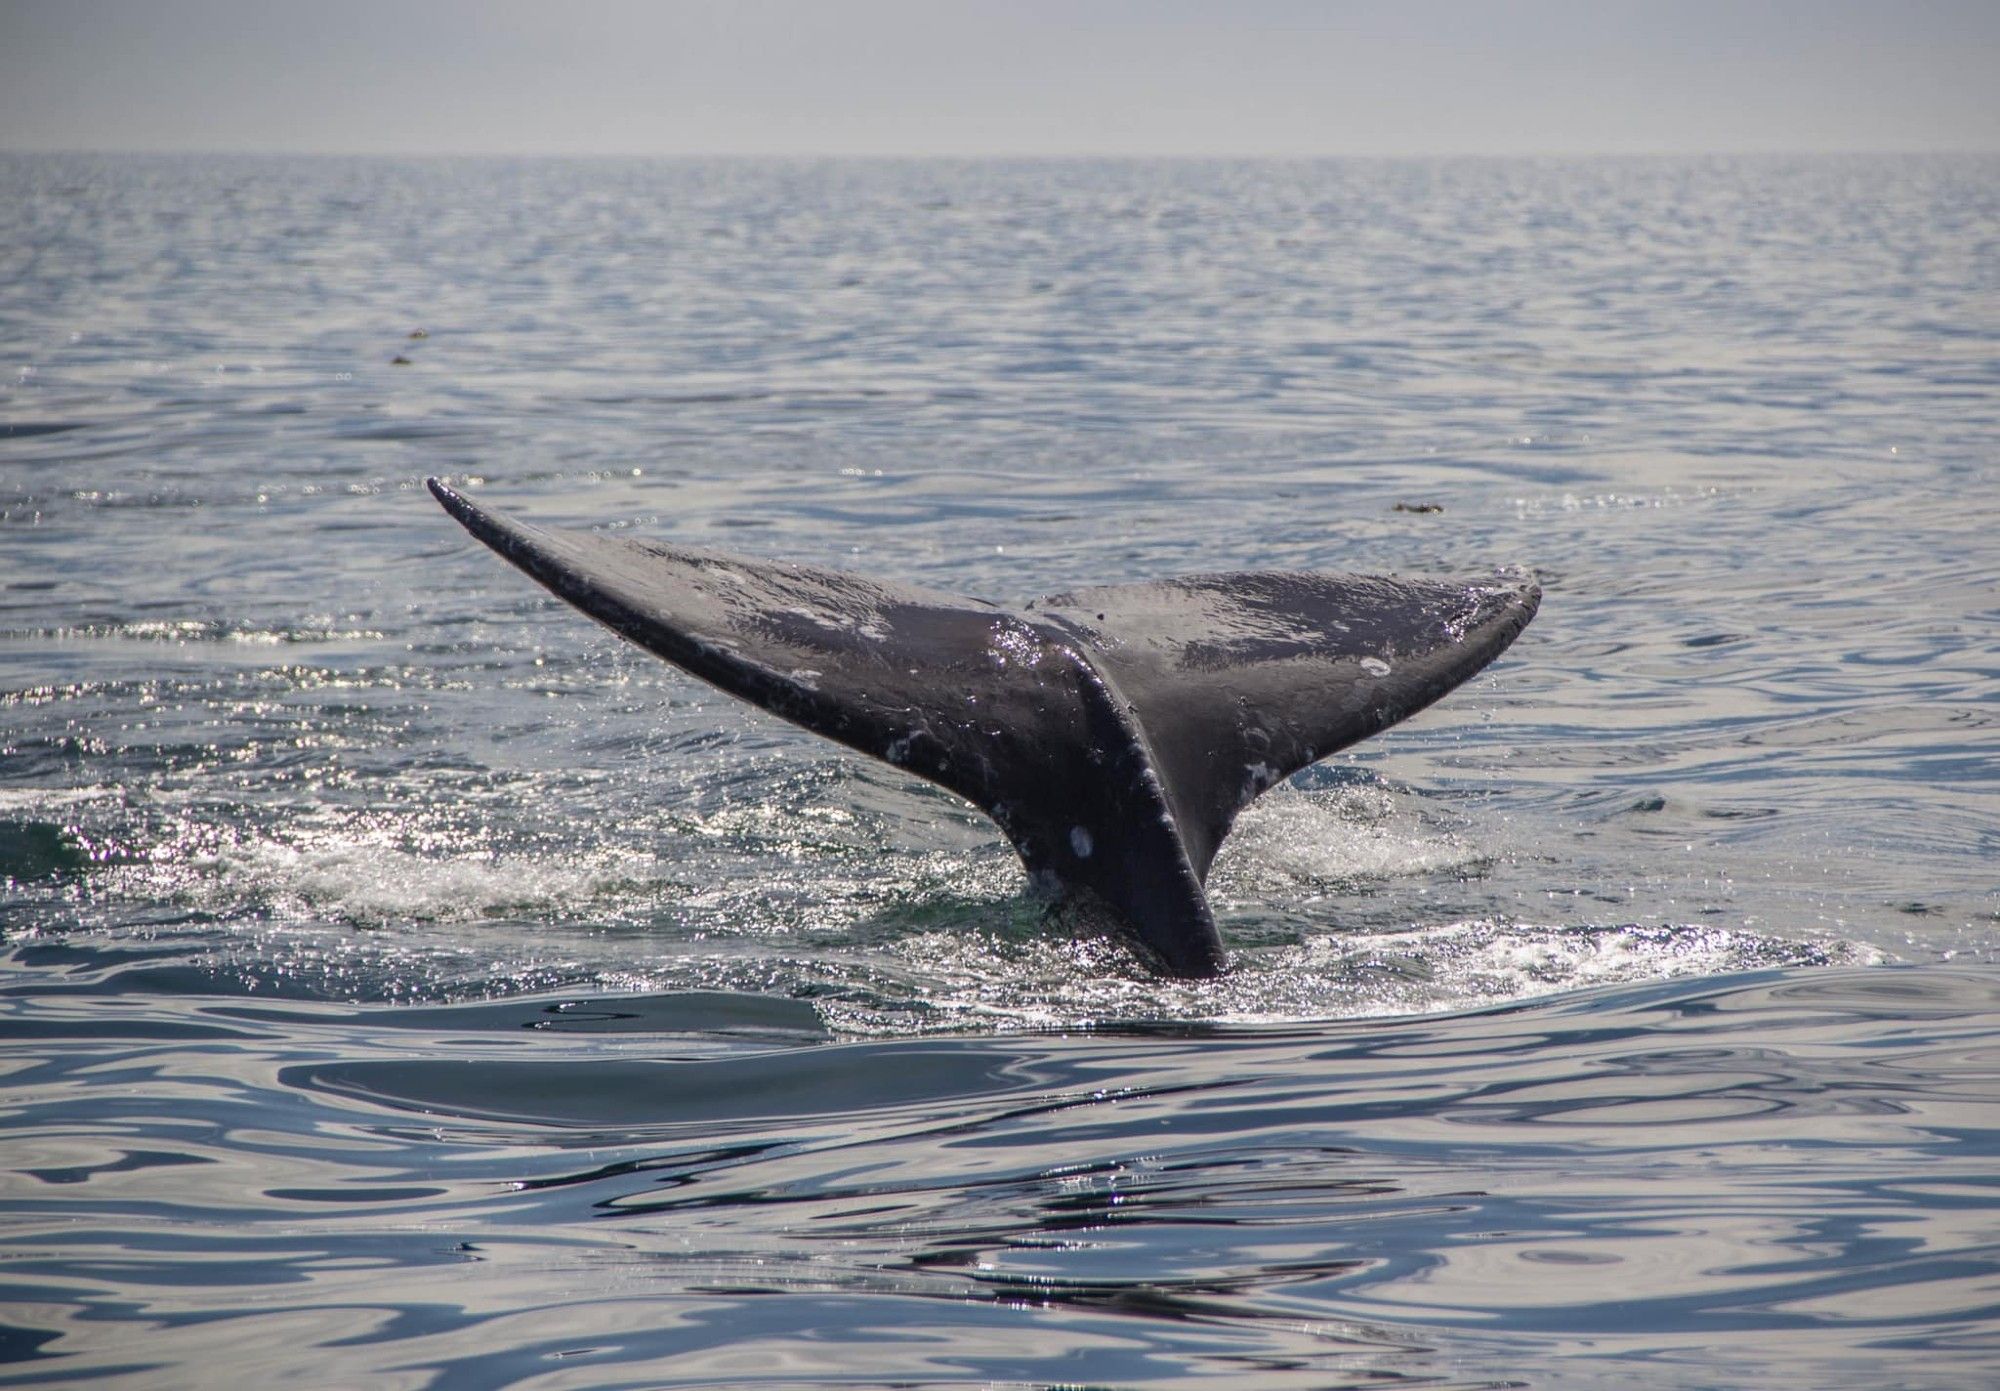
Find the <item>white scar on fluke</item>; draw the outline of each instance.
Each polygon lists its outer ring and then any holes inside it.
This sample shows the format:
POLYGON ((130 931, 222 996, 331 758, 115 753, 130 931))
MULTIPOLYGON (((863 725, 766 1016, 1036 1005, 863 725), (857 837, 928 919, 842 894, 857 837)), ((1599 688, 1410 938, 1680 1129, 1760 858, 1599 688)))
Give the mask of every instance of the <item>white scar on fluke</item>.
POLYGON ((1537 586, 1275 571, 1217 573, 1079 590, 1034 600, 1020 610, 803 564, 771 562, 601 533, 538 528, 483 509, 434 478, 429 489, 469 532, 566 601, 688 673, 810 730, 943 786, 985 810, 1013 844, 1035 882, 1111 921, 1162 971, 1190 978, 1217 974, 1226 956, 1202 887, 1217 849, 1243 806, 1289 775, 1420 710, 1484 668, 1522 632, 1540 603, 1537 586))

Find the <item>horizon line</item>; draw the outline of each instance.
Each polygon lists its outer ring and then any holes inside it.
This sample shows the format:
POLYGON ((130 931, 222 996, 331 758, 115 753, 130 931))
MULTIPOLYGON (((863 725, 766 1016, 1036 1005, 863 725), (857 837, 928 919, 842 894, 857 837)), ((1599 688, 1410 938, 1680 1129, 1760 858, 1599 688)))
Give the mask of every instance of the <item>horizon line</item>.
POLYGON ((1123 160, 1305 162, 1356 160, 1605 159, 2000 156, 2000 145, 1905 145, 1710 147, 1628 149, 1569 147, 1509 150, 1291 151, 1249 149, 1205 151, 1107 149, 1063 151, 1007 150, 876 150, 750 149, 686 150, 441 148, 408 150, 231 146, 120 147, 110 146, 16 146, 0 143, 0 156, 88 156, 114 158, 201 156, 248 158, 409 159, 546 159, 700 161, 745 160, 837 162, 951 160, 1006 162, 1107 161, 1123 160))

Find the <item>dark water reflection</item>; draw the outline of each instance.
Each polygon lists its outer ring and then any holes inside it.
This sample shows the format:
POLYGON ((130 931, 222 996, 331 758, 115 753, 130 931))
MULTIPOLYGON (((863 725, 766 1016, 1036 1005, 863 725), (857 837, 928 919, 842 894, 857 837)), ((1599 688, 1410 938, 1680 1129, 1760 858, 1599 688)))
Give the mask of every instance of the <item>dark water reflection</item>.
POLYGON ((5 1266, 17 1374, 156 1386, 218 1359, 252 1382, 459 1386, 990 1384, 1500 1385, 1977 1386, 1999 1349, 2000 973, 1883 969, 1778 973, 1629 989, 1460 1016, 1270 1029, 1158 1026, 1055 1035, 815 1043, 757 999, 724 997, 542 1000, 403 1011, 107 994, 13 1001, 3 1023, 11 1066, 5 1266))

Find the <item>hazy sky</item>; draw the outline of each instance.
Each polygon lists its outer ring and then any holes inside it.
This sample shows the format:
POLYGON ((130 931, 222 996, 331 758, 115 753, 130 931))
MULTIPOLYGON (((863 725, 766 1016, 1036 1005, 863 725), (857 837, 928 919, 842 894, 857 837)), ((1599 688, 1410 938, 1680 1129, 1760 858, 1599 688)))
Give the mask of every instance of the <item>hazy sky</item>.
POLYGON ((1329 154, 2000 149, 2000 0, 1490 0, 1324 0, 1068 0, 548 0, 0 0, 0 148, 393 152, 723 153, 1329 154))

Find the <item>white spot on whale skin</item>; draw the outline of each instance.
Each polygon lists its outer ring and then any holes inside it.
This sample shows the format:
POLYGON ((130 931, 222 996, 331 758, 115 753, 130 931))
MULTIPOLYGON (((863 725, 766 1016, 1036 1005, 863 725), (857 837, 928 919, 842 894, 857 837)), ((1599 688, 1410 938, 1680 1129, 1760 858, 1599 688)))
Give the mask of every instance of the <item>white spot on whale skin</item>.
POLYGON ((1081 825, 1073 825, 1069 832, 1069 843, 1078 859, 1088 859, 1093 853, 1094 843, 1089 831, 1081 825))
POLYGON ((1361 659, 1359 664, 1362 670, 1372 676, 1381 677, 1389 675, 1392 669, 1389 663, 1374 657, 1366 657, 1361 659))

